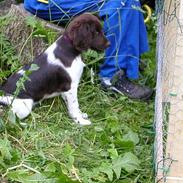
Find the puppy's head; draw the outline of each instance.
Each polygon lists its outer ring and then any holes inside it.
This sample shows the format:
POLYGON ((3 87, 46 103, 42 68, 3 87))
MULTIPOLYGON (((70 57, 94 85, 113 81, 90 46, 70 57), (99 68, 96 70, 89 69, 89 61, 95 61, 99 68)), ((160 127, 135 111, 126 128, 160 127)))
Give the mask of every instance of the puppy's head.
POLYGON ((66 29, 65 33, 69 38, 72 42, 74 47, 80 52, 85 51, 90 48, 91 49, 98 51, 102 51, 104 50, 110 45, 108 40, 106 38, 102 30, 102 27, 99 19, 95 16, 91 14, 87 13, 85 13, 73 19, 70 23, 66 29))

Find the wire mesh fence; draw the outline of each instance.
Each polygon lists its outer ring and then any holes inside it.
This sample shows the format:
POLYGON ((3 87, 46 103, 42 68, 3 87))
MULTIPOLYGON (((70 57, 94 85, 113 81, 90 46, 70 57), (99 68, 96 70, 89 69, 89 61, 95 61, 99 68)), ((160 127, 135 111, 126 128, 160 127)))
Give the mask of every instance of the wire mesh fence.
POLYGON ((183 55, 183 0, 159 0, 157 2, 158 24, 157 52, 158 63, 157 66, 158 70, 157 79, 157 86, 155 116, 156 137, 155 140, 155 151, 156 173, 156 182, 168 182, 174 183, 179 182, 183 182, 183 168, 182 170, 183 162, 182 132, 183 112, 183 84, 182 82, 183 78, 182 73, 183 67, 182 63, 183 55))

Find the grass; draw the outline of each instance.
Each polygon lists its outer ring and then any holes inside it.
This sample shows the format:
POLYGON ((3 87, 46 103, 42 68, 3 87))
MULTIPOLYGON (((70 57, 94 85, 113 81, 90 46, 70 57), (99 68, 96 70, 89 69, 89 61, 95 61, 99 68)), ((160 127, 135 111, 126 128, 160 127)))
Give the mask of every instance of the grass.
MULTIPOLYGON (((100 59, 103 55, 89 50, 84 56, 87 66, 85 69, 79 89, 79 100, 82 110, 88 114, 93 124, 87 127, 81 127, 72 123, 72 120, 68 118, 67 111, 62 99, 58 97, 44 101, 34 109, 32 114, 26 119, 21 121, 17 119, 10 113, 8 109, 4 110, 0 117, 0 128, 1 132, 0 145, 0 169, 1 181, 29 183, 32 182, 57 183, 74 182, 95 183, 99 182, 128 183, 152 183, 154 179, 153 168, 153 147, 154 133, 153 129, 154 107, 154 101, 153 99, 147 103, 131 100, 124 96, 108 92, 104 92, 100 87, 97 74, 100 59)), ((1 34, 0 37, 0 47, 1 51, 0 58, 0 82, 6 79, 10 73, 20 67, 15 51, 9 41, 1 34)), ((147 67, 141 76, 139 83, 148 85, 154 88, 155 84, 155 34, 151 24, 148 28, 150 44, 151 50, 141 58, 147 63, 147 67)))

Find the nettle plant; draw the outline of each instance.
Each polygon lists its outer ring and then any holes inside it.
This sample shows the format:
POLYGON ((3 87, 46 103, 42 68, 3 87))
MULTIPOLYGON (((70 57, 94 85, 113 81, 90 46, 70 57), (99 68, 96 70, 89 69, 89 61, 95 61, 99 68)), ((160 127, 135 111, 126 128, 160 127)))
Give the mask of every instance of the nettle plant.
POLYGON ((38 20, 33 16, 29 16, 25 18, 25 22, 27 26, 29 26, 32 30, 32 37, 38 37, 43 39, 48 45, 52 44, 55 40, 57 36, 58 32, 57 34, 53 29, 49 28, 46 28, 44 24, 44 22, 42 22, 39 20, 38 20))
POLYGON ((14 48, 12 47, 10 43, 2 33, 0 33, 0 83, 2 83, 5 78, 6 80, 8 76, 15 71, 20 67, 20 63, 18 59, 18 56, 16 56, 16 52, 14 48))

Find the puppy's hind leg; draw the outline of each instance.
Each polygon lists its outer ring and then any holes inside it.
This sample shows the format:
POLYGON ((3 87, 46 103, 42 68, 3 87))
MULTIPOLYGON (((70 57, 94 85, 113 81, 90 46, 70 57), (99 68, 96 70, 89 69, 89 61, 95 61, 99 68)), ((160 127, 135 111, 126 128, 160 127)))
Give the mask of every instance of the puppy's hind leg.
POLYGON ((16 114, 19 119, 23 119, 27 117, 31 112, 33 107, 34 101, 31 99, 14 99, 12 105, 12 109, 10 110, 14 111, 12 112, 16 114))
POLYGON ((12 98, 8 96, 0 96, 0 115, 3 114, 4 111, 3 108, 9 105, 10 103, 11 105, 12 99, 12 98))
POLYGON ((11 104, 11 110, 12 110, 14 114, 16 114, 18 118, 23 119, 25 118, 31 113, 32 109, 34 103, 32 99, 19 99, 15 98, 15 99, 11 96, 0 96, 0 105, 6 105, 10 106, 11 104))
POLYGON ((4 106, 8 105, 12 105, 11 104, 13 100, 13 97, 11 96, 0 96, 0 105, 6 105, 4 106))

